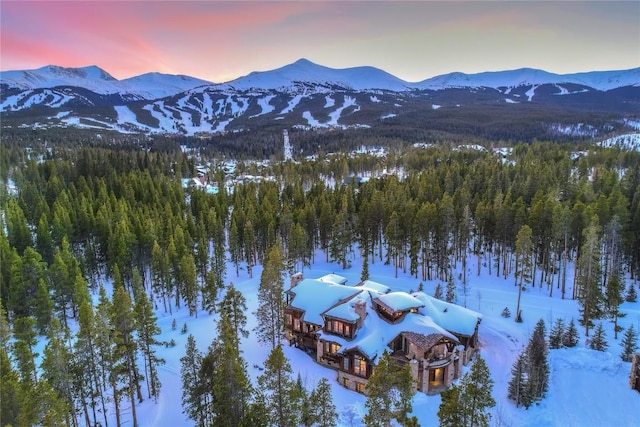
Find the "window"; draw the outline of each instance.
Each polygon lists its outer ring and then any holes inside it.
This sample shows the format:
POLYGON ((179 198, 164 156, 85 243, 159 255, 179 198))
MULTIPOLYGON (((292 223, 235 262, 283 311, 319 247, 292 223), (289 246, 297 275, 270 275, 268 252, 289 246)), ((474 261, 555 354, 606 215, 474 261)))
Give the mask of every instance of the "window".
POLYGON ((333 354, 337 353, 340 348, 339 344, 326 341, 324 343, 324 353, 327 354, 333 354))
POLYGON ((345 377, 343 379, 343 386, 347 388, 349 388, 349 379, 345 377))
POLYGON ((349 337, 351 336, 351 330, 350 325, 346 324, 344 326, 344 336, 349 337))
POLYGON ((285 317, 285 325, 290 328, 292 324, 292 315, 289 313, 287 313, 285 317))
POLYGON ((366 387, 364 383, 357 382, 355 383, 356 389, 356 391, 363 394, 365 393, 365 389, 366 387))
POLYGON ((300 319, 296 318, 294 318, 293 321, 293 330, 296 331, 300 331, 301 329, 300 319))
POLYGON ((344 371, 348 371, 349 369, 349 357, 343 357, 343 369, 344 371))
POLYGON ((354 360, 353 373, 360 376, 365 377, 366 377, 367 365, 366 358, 365 360, 362 356, 354 355, 354 360))

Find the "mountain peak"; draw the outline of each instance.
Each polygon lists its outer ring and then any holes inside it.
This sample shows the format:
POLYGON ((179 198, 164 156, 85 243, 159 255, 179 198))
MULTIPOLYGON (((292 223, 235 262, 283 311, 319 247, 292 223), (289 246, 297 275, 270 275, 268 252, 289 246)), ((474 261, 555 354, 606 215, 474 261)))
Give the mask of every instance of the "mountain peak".
POLYGON ((118 81, 116 79, 100 67, 93 65, 82 67, 63 67, 55 65, 49 65, 33 71, 39 71, 56 76, 65 77, 75 77, 85 79, 97 80, 118 81))

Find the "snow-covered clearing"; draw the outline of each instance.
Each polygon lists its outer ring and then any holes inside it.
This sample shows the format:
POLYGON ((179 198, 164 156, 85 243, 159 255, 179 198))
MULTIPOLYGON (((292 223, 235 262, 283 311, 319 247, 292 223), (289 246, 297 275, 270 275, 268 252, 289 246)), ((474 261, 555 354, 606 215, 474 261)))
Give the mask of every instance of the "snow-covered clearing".
POLYGON ((274 97, 275 99, 275 95, 269 95, 265 97, 257 99, 258 104, 261 108, 261 112, 257 114, 250 116, 250 118, 251 118, 257 117, 261 115, 267 114, 275 110, 275 107, 270 104, 270 102, 274 97))
MULTIPOLYGON (((550 351, 550 388, 544 400, 528 409, 517 408, 506 396, 511 367, 519 353, 526 345, 537 321, 543 318, 549 331, 554 320, 559 317, 569 320, 578 318, 578 303, 569 299, 562 300, 558 289, 554 289, 554 297, 549 297, 546 285, 530 287, 522 296, 523 323, 517 323, 511 318, 502 318, 501 313, 506 306, 514 313, 517 295, 513 277, 504 278, 489 274, 484 259, 481 274, 477 275, 477 259, 469 258, 466 306, 483 314, 479 335, 482 356, 487 361, 494 383, 493 395, 498 404, 492 410, 492 425, 519 427, 558 426, 608 426, 625 427, 637 426, 640 413, 640 395, 629 388, 630 363, 622 362, 619 357, 621 336, 614 341, 611 322, 603 321, 609 345, 609 351, 604 353, 586 349, 580 327, 581 341, 577 348, 550 351)), ((205 351, 215 336, 216 316, 200 311, 197 318, 189 316, 184 308, 170 314, 158 311, 158 324, 162 330, 161 341, 175 340, 175 348, 158 348, 158 355, 167 361, 160 371, 162 385, 161 396, 157 404, 148 399, 138 407, 139 426, 164 427, 194 425, 182 414, 181 397, 180 358, 184 353, 187 336, 193 334, 201 350, 205 351), (188 330, 185 335, 179 331, 186 322, 188 330), (177 324, 176 331, 170 328, 174 318, 177 324)), ((339 426, 361 426, 366 397, 346 389, 336 382, 337 372, 319 365, 303 351, 285 345, 284 351, 297 377, 298 372, 309 387, 313 386, 323 377, 332 383, 333 399, 340 415, 339 426)), ((247 301, 248 330, 256 327, 253 313, 256 309, 261 267, 255 267, 251 279, 243 269, 236 278, 233 267, 229 264, 227 280, 243 293, 247 301)), ((370 278, 395 290, 416 290, 420 281, 400 271, 398 279, 394 277, 394 267, 377 260, 369 264, 370 278)), ((318 262, 304 272, 305 277, 316 278, 333 272, 348 279, 347 285, 354 285, 360 281, 361 259, 353 260, 351 269, 342 270, 338 265, 324 262, 324 253, 318 252, 316 258, 318 262)), ((259 345, 252 331, 248 339, 242 340, 243 355, 254 383, 269 352, 269 347, 259 345)), ((416 393, 412 409, 423 427, 438 425, 437 413, 441 397, 416 393)), ((640 329, 640 303, 623 303, 622 310, 628 315, 619 321, 625 329, 631 324, 640 329)), ((432 295, 438 281, 428 281, 423 283, 425 292, 432 295)), ((459 286, 457 303, 462 304, 465 299, 459 286)), ((571 285, 573 270, 570 266, 567 283, 571 285)), ((568 286, 567 295, 571 296, 572 288, 568 286)), ((461 281, 458 268, 457 283, 461 281)), ((125 413, 129 414, 126 400, 125 413)))

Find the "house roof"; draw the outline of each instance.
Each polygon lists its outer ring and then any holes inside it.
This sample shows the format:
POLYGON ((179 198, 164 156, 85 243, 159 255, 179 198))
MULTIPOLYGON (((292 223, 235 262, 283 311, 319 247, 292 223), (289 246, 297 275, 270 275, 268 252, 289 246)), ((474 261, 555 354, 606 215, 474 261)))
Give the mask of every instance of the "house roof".
POLYGON ((408 310, 414 308, 419 308, 424 307, 424 303, 420 300, 409 294, 405 292, 392 292, 378 296, 377 300, 381 302, 388 307, 396 312, 408 310))
POLYGON ((341 285, 345 285, 347 281, 345 277, 332 273, 325 275, 317 279, 318 280, 325 282, 330 283, 341 285))
POLYGON ((361 287, 365 289, 374 291, 383 294, 389 293, 391 290, 389 287, 383 284, 370 280, 366 280, 356 285, 357 287, 361 287))
POLYGON ((408 331, 406 331, 401 334, 417 346, 423 351, 427 351, 443 339, 447 339, 444 335, 438 334, 433 334, 425 335, 408 331))
POLYGON ((482 314, 458 305, 440 300, 423 292, 417 292, 412 295, 422 302, 423 306, 420 310, 421 314, 431 317, 434 321, 448 331, 461 335, 472 336, 478 323, 482 318, 482 314))
POLYGON ((304 311, 303 318, 305 322, 313 323, 319 325, 323 325, 322 313, 330 309, 341 302, 352 298, 356 295, 362 292, 362 289, 355 288, 317 279, 304 279, 288 291, 295 296, 290 304, 290 307, 304 311))
MULTIPOLYGON (((358 329, 356 337, 350 340, 322 331, 318 332, 321 339, 338 343, 341 347, 340 352, 344 353, 356 350, 372 361, 386 349, 388 349, 388 344, 400 334, 410 332, 423 336, 436 335, 446 338, 458 344, 456 337, 438 325, 428 316, 418 313, 409 313, 398 324, 392 324, 379 317, 374 308, 367 304, 367 314, 362 327, 358 329)), ((348 305, 353 304, 355 300, 363 298, 364 292, 352 300, 342 305, 348 305)))

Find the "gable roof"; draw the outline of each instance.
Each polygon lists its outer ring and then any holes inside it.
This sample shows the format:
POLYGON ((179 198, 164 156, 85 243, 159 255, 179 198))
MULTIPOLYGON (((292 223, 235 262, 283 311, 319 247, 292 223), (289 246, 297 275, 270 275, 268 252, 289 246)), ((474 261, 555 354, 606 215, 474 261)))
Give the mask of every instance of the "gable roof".
MULTIPOLYGON (((357 350, 371 361, 375 360, 399 334, 409 332, 427 337, 431 334, 446 338, 457 344, 459 339, 435 323, 431 318, 420 313, 408 313, 398 324, 392 324, 379 317, 374 308, 367 304, 367 315, 361 328, 359 328, 355 337, 351 340, 322 331, 317 332, 321 339, 338 343, 341 347, 340 352, 344 353, 357 350)), ((355 300, 363 298, 364 292, 352 300, 340 305, 352 305, 355 300)))
POLYGON ((383 284, 370 280, 366 280, 357 284, 356 287, 363 287, 361 288, 384 294, 388 293, 392 290, 389 287, 383 284))
POLYGON ((325 282, 330 283, 341 285, 345 285, 347 283, 347 279, 345 277, 338 275, 334 273, 330 273, 323 276, 317 279, 318 280, 325 282))
POLYGON ((321 314, 338 304, 352 298, 363 291, 354 287, 346 286, 316 279, 304 279, 294 287, 288 290, 289 293, 295 295, 289 305, 292 308, 304 311, 303 318, 305 322, 321 325, 324 323, 321 314))
POLYGON ((424 303, 420 300, 409 294, 405 292, 391 292, 378 296, 376 299, 381 302, 386 306, 396 312, 408 310, 414 308, 419 308, 424 307, 424 303))
POLYGON ((421 350, 426 351, 433 347, 435 345, 439 343, 443 339, 447 338, 443 335, 434 333, 427 335, 420 334, 415 332, 402 332, 401 336, 402 335, 421 349, 421 350))
POLYGON ((482 314, 458 305, 437 299, 423 292, 417 292, 412 295, 422 302, 424 306, 419 310, 422 314, 430 317, 441 326, 448 331, 461 335, 468 336, 472 336, 478 323, 482 318, 482 314))

